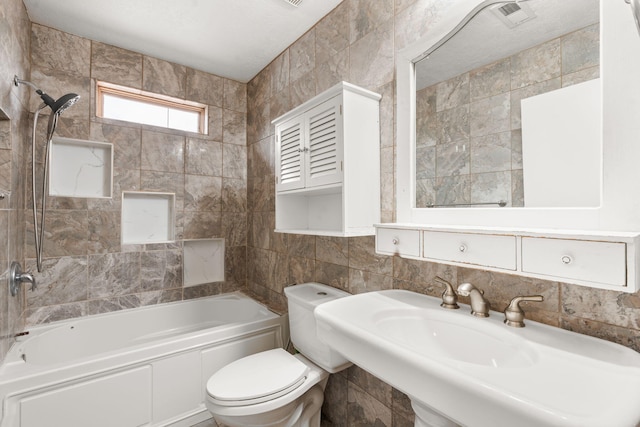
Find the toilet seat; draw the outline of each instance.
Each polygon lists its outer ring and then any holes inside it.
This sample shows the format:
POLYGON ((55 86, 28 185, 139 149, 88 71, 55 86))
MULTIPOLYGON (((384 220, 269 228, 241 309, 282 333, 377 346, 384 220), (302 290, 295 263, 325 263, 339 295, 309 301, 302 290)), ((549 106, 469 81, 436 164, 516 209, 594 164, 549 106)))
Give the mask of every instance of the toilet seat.
POLYGON ((299 387, 305 382, 310 370, 309 366, 282 349, 278 348, 242 358, 224 367, 212 375, 205 386, 210 400, 221 406, 245 406, 264 402, 278 398, 291 392, 299 387))

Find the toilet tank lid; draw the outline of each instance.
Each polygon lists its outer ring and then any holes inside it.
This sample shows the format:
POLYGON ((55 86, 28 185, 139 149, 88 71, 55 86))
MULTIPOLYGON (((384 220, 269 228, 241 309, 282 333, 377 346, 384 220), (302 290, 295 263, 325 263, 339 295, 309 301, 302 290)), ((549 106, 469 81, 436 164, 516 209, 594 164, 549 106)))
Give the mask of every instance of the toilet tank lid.
POLYGON ((314 308, 323 303, 339 298, 340 298, 352 295, 342 290, 323 284, 315 282, 311 282, 295 285, 284 288, 285 295, 289 300, 293 300, 302 305, 305 305, 314 308))

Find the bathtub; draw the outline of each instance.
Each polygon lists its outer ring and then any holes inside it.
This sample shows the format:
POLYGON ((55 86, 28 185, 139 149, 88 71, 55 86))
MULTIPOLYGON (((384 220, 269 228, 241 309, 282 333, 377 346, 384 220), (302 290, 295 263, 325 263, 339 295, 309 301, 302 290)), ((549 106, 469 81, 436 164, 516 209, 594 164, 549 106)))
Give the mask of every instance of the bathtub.
POLYGON ((0 368, 0 395, 2 402, 0 427, 79 427, 190 426, 211 417, 204 405, 206 380, 218 369, 236 359, 261 351, 284 346, 288 338, 288 318, 273 313, 241 292, 223 295, 133 309, 75 319, 32 328, 12 346, 0 368))

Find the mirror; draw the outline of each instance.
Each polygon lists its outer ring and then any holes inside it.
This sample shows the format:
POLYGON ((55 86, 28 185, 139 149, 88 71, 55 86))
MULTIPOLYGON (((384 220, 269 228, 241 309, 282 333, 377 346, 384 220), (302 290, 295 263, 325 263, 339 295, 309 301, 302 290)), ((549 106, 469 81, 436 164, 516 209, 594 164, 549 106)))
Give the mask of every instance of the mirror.
MULTIPOLYGON (((602 142, 599 206, 533 206, 517 207, 489 205, 470 209, 456 207, 428 208, 416 207, 417 182, 416 177, 416 64, 429 51, 439 46, 446 37, 456 31, 465 18, 497 2, 493 0, 456 0, 456 2, 433 2, 435 8, 443 9, 434 12, 425 32, 396 53, 396 141, 396 223, 446 227, 452 230, 538 230, 547 230, 551 237, 554 232, 570 230, 588 230, 602 232, 640 230, 640 200, 637 196, 640 192, 640 146, 637 142, 640 130, 640 40, 631 5, 635 0, 600 1, 600 79, 602 142)), ((544 0, 526 0, 518 3, 530 5, 544 0)), ((490 45, 502 45, 505 41, 495 39, 490 45)), ((593 0, 577 0, 582 7, 593 0)), ((566 20, 567 16, 557 16, 559 22, 566 20)), ((565 4, 564 0, 551 3, 565 4)), ((552 188, 561 186, 554 183, 552 188)))
POLYGON ((602 106, 600 72, 600 0, 528 0, 516 2, 482 2, 451 31, 412 61, 415 65, 414 99, 415 129, 413 200, 415 208, 447 207, 598 207, 601 203, 602 161, 602 106))

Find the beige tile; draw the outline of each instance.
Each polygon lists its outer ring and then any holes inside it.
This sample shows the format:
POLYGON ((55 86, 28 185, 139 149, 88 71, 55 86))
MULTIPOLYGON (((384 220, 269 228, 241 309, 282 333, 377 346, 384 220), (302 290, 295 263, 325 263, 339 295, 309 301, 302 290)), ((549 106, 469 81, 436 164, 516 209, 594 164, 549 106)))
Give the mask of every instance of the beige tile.
POLYGON ((436 112, 447 110, 469 104, 470 97, 469 80, 469 73, 465 73, 437 84, 436 85, 436 112))
POLYGON ((316 25, 316 39, 315 43, 316 59, 316 68, 328 61, 332 60, 336 54, 345 50, 349 45, 349 21, 350 11, 348 7, 349 2, 345 1, 340 4, 316 25))
POLYGON ((561 38, 562 60, 562 70, 563 74, 570 74, 588 68, 594 67, 599 65, 600 49, 600 28, 599 24, 595 24, 580 30, 576 31, 561 38))
POLYGON ((271 73, 271 94, 273 96, 288 88, 289 84, 289 50, 285 50, 282 54, 275 59, 273 61, 268 68, 271 73))
POLYGON ((175 135, 170 133, 147 131, 143 131, 141 141, 141 168, 145 170, 184 173, 184 154, 185 138, 180 135, 175 135))
POLYGON ((393 20, 389 19, 386 23, 380 25, 373 31, 351 45, 350 50, 350 82, 368 89, 373 90, 393 80, 394 74, 394 50, 393 27, 393 20))
POLYGON ((229 110, 222 110, 222 142, 228 144, 247 145, 247 114, 229 110))
POLYGON ((186 77, 187 69, 185 66, 147 56, 143 56, 143 89, 151 92, 175 97, 184 99, 186 95, 186 77))
POLYGON ((87 39, 57 30, 53 28, 44 26, 37 24, 32 24, 31 47, 31 55, 32 63, 36 64, 40 67, 77 77, 90 77, 91 46, 91 41, 87 39))
POLYGON ((140 254, 140 290, 145 291, 174 288, 178 288, 182 286, 183 271, 182 270, 182 249, 177 250, 155 251, 148 251, 140 254))
POLYGON ((316 236, 316 259, 319 261, 346 266, 348 266, 349 260, 349 241, 347 238, 324 236, 316 236))
POLYGON ((93 79, 121 85, 137 89, 142 89, 142 54, 113 46, 95 41, 91 41, 91 76, 93 79))
POLYGON ((350 18, 349 25, 349 39, 352 44, 367 34, 393 17, 394 11, 394 7, 393 0, 384 0, 375 2, 371 2, 364 0, 349 0, 349 14, 350 18))
POLYGON ((192 138, 187 138, 186 145, 186 155, 185 172, 189 174, 213 176, 222 176, 222 143, 214 141, 192 138))
POLYGON ((35 259, 29 259, 24 265, 24 270, 34 272, 37 282, 37 288, 32 292, 27 292, 27 307, 32 308, 82 301, 86 300, 88 296, 88 281, 87 256, 80 256, 74 257, 70 257, 44 259, 43 264, 43 271, 38 274, 35 259))
POLYGON ((190 68, 186 68, 186 99, 188 100, 219 107, 223 107, 223 92, 224 78, 208 73, 190 68))
POLYGON ((293 44, 289 47, 289 64, 290 68, 289 75, 290 82, 294 82, 314 69, 316 64, 315 55, 315 48, 316 36, 315 29, 312 29, 305 34, 293 44))
POLYGON ((352 237, 348 239, 348 263, 349 267, 353 269, 369 271, 377 274, 388 275, 392 275, 393 263, 392 258, 384 255, 380 255, 375 252, 375 240, 374 236, 364 236, 362 237, 352 237))
POLYGON ((228 178, 243 179, 247 179, 247 150, 245 146, 230 144, 223 144, 223 177, 228 178))
POLYGON ((518 89, 527 86, 556 78, 561 75, 561 48, 560 39, 555 39, 550 41, 526 50, 511 57, 511 86, 512 90, 518 89))
POLYGON ((246 84, 227 79, 224 79, 224 89, 223 108, 231 110, 246 113, 247 109, 247 86, 246 84))
POLYGON ((184 206, 184 211, 199 211, 220 212, 222 204, 222 177, 215 177, 195 175, 185 175, 184 206))
POLYGON ((348 425, 353 426, 385 426, 392 427, 392 416, 391 409, 370 395, 361 388, 351 382, 349 386, 347 399, 348 403, 348 425))

